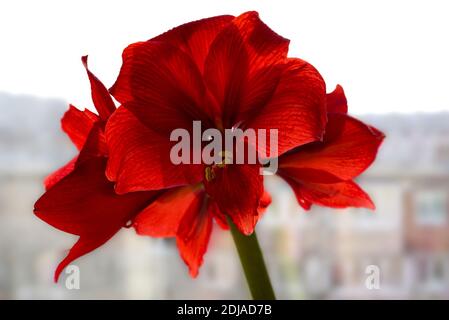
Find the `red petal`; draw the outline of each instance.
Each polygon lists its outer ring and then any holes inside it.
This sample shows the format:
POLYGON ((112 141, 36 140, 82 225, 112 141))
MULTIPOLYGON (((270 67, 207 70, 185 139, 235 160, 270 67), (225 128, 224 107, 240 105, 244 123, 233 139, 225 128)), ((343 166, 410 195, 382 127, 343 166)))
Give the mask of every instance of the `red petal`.
MULTIPOLYGON (((215 219, 215 220, 220 227, 225 230, 229 230, 229 227, 228 222, 226 218, 226 215, 222 213, 215 201, 209 201, 209 212, 211 212, 215 219)), ((260 198, 259 205, 257 210, 258 216, 257 220, 260 220, 261 217, 265 212, 272 201, 271 195, 266 191, 264 191, 262 197, 260 198)))
POLYGON ((69 174, 74 170, 76 162, 77 162, 78 156, 76 156, 65 165, 60 168, 46 177, 44 181, 44 185, 46 190, 50 189, 53 186, 63 178, 69 174))
POLYGON ((110 232, 104 233, 100 233, 93 235, 81 236, 78 240, 70 250, 68 254, 58 265, 55 271, 54 276, 54 281, 57 282, 61 273, 64 269, 67 266, 73 261, 82 256, 96 249, 108 241, 118 230, 107 230, 110 232))
POLYGON ((87 110, 83 112, 70 105, 70 109, 65 114, 62 120, 62 124, 63 128, 77 145, 80 149, 80 154, 74 158, 65 165, 54 172, 45 178, 44 183, 46 190, 49 189, 70 173, 83 161, 100 156, 107 156, 107 149, 101 123, 98 120, 98 116, 87 110))
POLYGON ((96 158, 85 162, 45 193, 35 204, 35 214, 40 218, 55 227, 63 231, 79 235, 97 230, 107 229, 111 226, 124 225, 130 218, 127 216, 135 214, 135 208, 143 209, 142 204, 148 203, 148 199, 155 192, 139 192, 120 196, 114 193, 114 185, 106 179, 104 172, 106 165, 106 158, 96 158))
POLYGON ((213 111, 210 104, 206 101, 207 93, 200 73, 197 67, 190 57, 177 47, 161 41, 150 41, 132 44, 123 51, 123 64, 118 79, 110 91, 117 100, 132 111, 140 121, 149 127, 161 133, 170 133, 173 129, 180 128, 192 129, 192 120, 201 120, 205 126, 209 121, 209 116, 213 111))
POLYGON ((229 15, 224 15, 204 19, 187 23, 170 30, 169 31, 154 38, 149 41, 164 41, 176 46, 189 55, 196 64, 201 73, 204 68, 204 63, 211 44, 219 32, 235 18, 229 15))
POLYGON ((109 158, 107 170, 107 176, 112 181, 116 181, 116 192, 121 193, 143 190, 153 190, 189 184, 193 184, 201 181, 203 176, 202 166, 184 164, 176 165, 171 162, 170 157, 170 149, 175 142, 170 142, 169 137, 160 134, 152 130, 143 124, 130 112, 126 108, 120 107, 111 117, 106 126, 106 137, 109 149, 109 158))
MULTIPOLYGON (((114 193, 114 184, 107 180, 104 173, 106 165, 106 158, 95 158, 84 162, 71 173, 61 180, 44 194, 35 204, 34 212, 39 218, 58 229, 80 236, 82 241, 78 242, 61 266, 65 266, 72 260, 102 244, 106 241, 149 203, 154 196, 154 192, 140 192, 120 196, 114 193)), ((59 267, 56 278, 62 269, 59 267)))
POLYGON ((285 175, 280 172, 277 173, 290 185, 290 186, 293 190, 295 195, 298 202, 301 207, 306 210, 310 210, 311 206, 312 206, 312 202, 306 199, 302 193, 303 188, 301 184, 292 178, 288 175, 287 174, 285 175))
POLYGON ((248 235, 253 232, 259 216, 258 211, 260 200, 263 194, 263 176, 259 173, 260 166, 256 165, 238 164, 228 165, 222 168, 214 167, 213 172, 214 178, 210 181, 205 180, 206 191, 217 204, 223 214, 229 215, 238 228, 243 234, 248 235))
POLYGON ((92 99, 95 107, 99 114, 102 120, 106 121, 109 117, 115 110, 115 105, 107 89, 103 84, 88 68, 87 60, 89 56, 82 56, 82 62, 85 68, 90 82, 92 99))
POLYGON ((375 159, 379 147, 385 136, 375 128, 366 125, 360 121, 343 114, 329 114, 329 119, 323 141, 299 148, 292 153, 281 157, 279 161, 279 166, 282 170, 292 168, 304 168, 325 171, 343 180, 348 180, 357 176, 365 170, 375 159))
POLYGON ((182 258, 189 267, 190 275, 195 278, 198 274, 198 270, 203 262, 203 257, 207 249, 212 229, 212 214, 208 211, 204 201, 204 192, 200 200, 191 205, 189 209, 184 216, 178 229, 177 240, 177 244, 182 258))
POLYGON ((224 230, 229 230, 229 226, 227 220, 226 215, 222 213, 218 206, 216 202, 212 200, 208 201, 208 210, 212 215, 219 226, 224 230))
POLYGON ((322 170, 313 169, 307 168, 299 168, 287 167, 289 168, 281 167, 277 172, 279 175, 284 176, 291 177, 301 181, 305 181, 313 183, 335 183, 340 182, 343 180, 326 171, 322 170))
POLYGON ((310 209, 311 204, 315 204, 335 208, 360 207, 368 208, 374 210, 375 206, 368 194, 365 193, 357 184, 352 181, 344 181, 339 183, 327 184, 312 183, 295 181, 291 179, 286 179, 294 191, 297 199, 300 205, 307 210, 310 209))
POLYGON ((346 97, 345 96, 343 88, 339 85, 337 85, 333 92, 330 93, 326 95, 327 99, 327 112, 330 113, 342 113, 346 114, 348 110, 347 101, 346 97))
POLYGON ((260 19, 258 13, 254 11, 250 11, 242 14, 234 19, 232 22, 238 29, 243 40, 251 63, 250 68, 254 70, 269 66, 282 61, 287 57, 289 44, 290 41, 277 34, 264 23, 260 19))
POLYGON ((171 237, 176 236, 180 222, 184 215, 191 210, 195 211, 199 205, 199 201, 202 201, 204 194, 204 190, 199 188, 199 186, 186 186, 167 190, 146 208, 135 218, 133 226, 138 234, 156 237, 171 237))
POLYGON ((67 134, 72 141, 79 150, 82 148, 92 127, 93 127, 94 123, 98 121, 98 116, 86 109, 83 112, 72 105, 71 104, 61 120, 61 124, 62 128, 67 134))
POLYGON ((205 82, 215 98, 222 113, 222 125, 226 128, 230 128, 243 118, 242 114, 246 114, 248 110, 258 106, 262 102, 274 91, 280 74, 277 64, 282 64, 287 56, 289 40, 283 38, 272 31, 259 18, 257 12, 247 12, 237 17, 225 28, 218 34, 211 46, 205 63, 204 76, 205 82))
MULTIPOLYGON (((286 65, 276 89, 270 100, 259 111, 255 118, 247 122, 246 127, 257 129, 278 129, 278 156, 289 150, 303 144, 318 140, 322 137, 326 121, 325 85, 323 80, 320 75, 313 66, 302 60, 298 59, 290 59, 286 65)), ((270 152, 259 147, 259 151, 270 156, 270 152)), ((267 140, 266 145, 269 146, 269 131, 267 131, 267 140)))
POLYGON ((196 277, 203 260, 203 256, 206 251, 211 231, 213 214, 210 210, 210 206, 205 202, 205 191, 197 185, 182 187, 167 191, 137 216, 134 222, 134 226, 138 234, 156 237, 167 237, 176 236, 179 250, 182 258, 189 267, 191 276, 196 277))
POLYGON ((96 122, 90 132, 82 149, 81 150, 76 163, 76 167, 77 166, 84 161, 99 157, 103 157, 103 156, 107 157, 108 153, 108 147, 107 147, 104 133, 103 126, 100 122, 96 122))
POLYGON ((265 212, 272 201, 272 198, 270 194, 265 190, 264 190, 263 194, 259 202, 258 212, 259 216, 262 216, 263 212, 264 214, 265 212))

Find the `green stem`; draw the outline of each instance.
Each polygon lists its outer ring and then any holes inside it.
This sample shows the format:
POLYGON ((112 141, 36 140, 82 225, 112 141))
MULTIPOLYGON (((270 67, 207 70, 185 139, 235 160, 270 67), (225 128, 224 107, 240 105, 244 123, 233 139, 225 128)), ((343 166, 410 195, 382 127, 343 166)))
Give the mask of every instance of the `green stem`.
POLYGON ((228 216, 228 221, 231 231, 240 259, 253 300, 276 300, 275 295, 270 280, 259 244, 255 232, 249 236, 246 236, 241 233, 228 216))

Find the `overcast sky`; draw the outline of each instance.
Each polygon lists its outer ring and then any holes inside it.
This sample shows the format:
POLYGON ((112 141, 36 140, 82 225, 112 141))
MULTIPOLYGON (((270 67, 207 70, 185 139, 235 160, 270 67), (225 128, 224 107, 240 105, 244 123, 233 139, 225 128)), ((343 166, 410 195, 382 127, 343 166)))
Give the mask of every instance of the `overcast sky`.
POLYGON ((304 59, 316 66, 326 80, 329 91, 339 82, 345 88, 352 113, 407 112, 449 110, 449 1, 414 1, 390 0, 364 1, 356 0, 338 1, 220 0, 104 1, 52 1, 48 0, 30 1, 19 0, 9 1, 1 0, 0 8, 0 92, 24 93, 47 97, 63 98, 81 108, 91 106, 89 85, 80 61, 82 55, 89 54, 91 70, 108 86, 112 85, 118 73, 121 63, 121 52, 126 45, 136 41, 145 40, 182 23, 206 17, 223 14, 238 14, 250 10, 257 10, 264 21, 274 30, 291 41, 290 54, 304 59))

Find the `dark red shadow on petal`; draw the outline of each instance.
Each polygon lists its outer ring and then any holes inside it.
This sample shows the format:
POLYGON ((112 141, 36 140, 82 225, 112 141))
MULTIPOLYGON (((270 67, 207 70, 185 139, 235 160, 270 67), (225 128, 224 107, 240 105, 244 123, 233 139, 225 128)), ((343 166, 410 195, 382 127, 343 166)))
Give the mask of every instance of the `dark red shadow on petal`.
POLYGON ((106 179, 105 173, 106 163, 106 158, 93 158, 82 163, 72 172, 47 191, 35 204, 34 212, 39 218, 58 229, 73 234, 81 236, 79 240, 58 268, 54 278, 57 279, 61 270, 70 262, 103 244, 122 227, 153 200, 156 192, 138 192, 120 196, 114 192, 114 185, 106 179))

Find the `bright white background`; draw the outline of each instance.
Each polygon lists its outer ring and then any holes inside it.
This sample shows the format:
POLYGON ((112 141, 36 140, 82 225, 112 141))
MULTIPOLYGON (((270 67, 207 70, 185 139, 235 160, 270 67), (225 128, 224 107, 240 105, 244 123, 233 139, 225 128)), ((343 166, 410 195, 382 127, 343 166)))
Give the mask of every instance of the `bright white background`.
POLYGON ((378 1, 250 1, 246 0, 160 1, 46 1, 1 0, 0 5, 0 91, 30 94, 47 97, 60 97, 80 107, 91 107, 88 83, 80 61, 82 55, 89 54, 91 69, 109 86, 113 84, 121 63, 121 51, 129 43, 150 38, 170 28, 192 20, 222 14, 238 14, 248 10, 257 10, 265 22, 278 33, 291 40, 291 56, 297 56, 307 60, 316 66, 325 78, 331 90, 337 82, 342 84, 347 92, 352 113, 407 112, 449 110, 449 1, 378 1))

